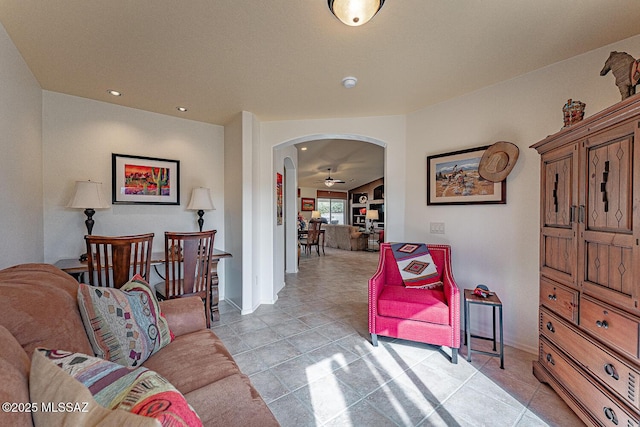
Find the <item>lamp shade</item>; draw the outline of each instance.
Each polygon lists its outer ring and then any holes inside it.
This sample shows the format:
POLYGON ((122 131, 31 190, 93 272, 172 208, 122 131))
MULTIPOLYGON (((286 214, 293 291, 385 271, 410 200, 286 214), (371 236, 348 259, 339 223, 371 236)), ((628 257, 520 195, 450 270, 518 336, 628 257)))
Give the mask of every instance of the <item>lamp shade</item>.
POLYGON ((328 5, 332 13, 343 23, 350 26, 359 26, 365 24, 380 10, 385 0, 328 0, 328 5))
POLYGON ((311 218, 314 219, 321 218, 321 214, 320 211, 312 211, 312 213, 311 218))
POLYGON ((378 220, 379 218, 378 210, 368 210, 366 214, 366 219, 371 220, 378 220))
POLYGON ((109 203, 103 197, 101 188, 103 183, 90 181, 76 181, 74 193, 71 199, 67 205, 69 208, 92 209, 104 209, 109 207, 109 203))
POLYGON ((209 188, 198 187, 193 189, 190 201, 186 209, 189 210, 215 210, 211 197, 209 188))

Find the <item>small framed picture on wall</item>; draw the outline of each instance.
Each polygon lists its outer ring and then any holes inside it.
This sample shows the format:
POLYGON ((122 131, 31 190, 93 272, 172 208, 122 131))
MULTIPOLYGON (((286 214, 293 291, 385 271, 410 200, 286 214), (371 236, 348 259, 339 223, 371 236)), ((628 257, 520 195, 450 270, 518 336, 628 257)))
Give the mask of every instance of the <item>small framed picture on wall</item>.
POLYGON ((304 211, 311 211, 315 210, 315 199, 313 198, 302 198, 301 201, 301 210, 304 211))

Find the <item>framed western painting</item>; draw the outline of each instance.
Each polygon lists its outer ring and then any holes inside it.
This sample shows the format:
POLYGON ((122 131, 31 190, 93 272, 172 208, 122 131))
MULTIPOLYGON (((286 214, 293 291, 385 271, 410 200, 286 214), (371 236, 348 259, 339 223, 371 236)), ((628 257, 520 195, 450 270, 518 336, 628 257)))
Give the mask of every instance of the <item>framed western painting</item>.
POLYGON ((112 204, 149 204, 180 205, 179 194, 180 190, 179 179, 179 161, 165 159, 117 154, 112 154, 112 204))
POLYGON ((315 210, 315 199, 313 198, 302 198, 301 201, 301 210, 304 211, 311 211, 315 210))
POLYGON ((506 180, 494 183, 481 177, 478 171, 481 158, 489 146, 481 147, 435 155, 427 157, 427 205, 481 204, 506 204, 506 180))

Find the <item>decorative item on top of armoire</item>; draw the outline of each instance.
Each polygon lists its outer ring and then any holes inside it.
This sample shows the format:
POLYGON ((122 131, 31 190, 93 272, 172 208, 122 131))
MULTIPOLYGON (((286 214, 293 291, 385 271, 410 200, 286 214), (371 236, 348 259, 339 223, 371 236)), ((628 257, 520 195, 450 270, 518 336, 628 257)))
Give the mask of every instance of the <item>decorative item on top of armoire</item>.
POLYGON ((611 70, 615 78, 615 83, 621 94, 623 100, 636 93, 635 86, 640 82, 640 59, 637 60, 627 53, 623 52, 612 51, 599 75, 604 76, 611 70))
POLYGON ((283 177, 281 173, 276 173, 276 211, 277 225, 283 225, 283 177))
POLYGON ((575 101, 570 98, 563 107, 563 119, 564 127, 568 127, 582 120, 584 116, 584 112, 586 104, 579 101, 575 101))
POLYGON ((596 426, 640 426, 640 244, 640 210, 636 209, 640 184, 640 149, 636 146, 640 138, 640 97, 635 96, 614 105, 533 145, 541 156, 540 205, 539 315, 537 324, 539 333, 539 355, 533 366, 534 375, 542 382, 548 383, 567 404, 586 424, 596 426))

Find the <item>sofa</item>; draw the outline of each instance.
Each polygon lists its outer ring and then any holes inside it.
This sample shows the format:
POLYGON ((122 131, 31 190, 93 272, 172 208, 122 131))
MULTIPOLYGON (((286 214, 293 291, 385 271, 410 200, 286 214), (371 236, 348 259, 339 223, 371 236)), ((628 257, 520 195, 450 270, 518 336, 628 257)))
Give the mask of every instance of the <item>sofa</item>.
POLYGON ((325 246, 327 247, 348 250, 367 250, 367 234, 359 231, 359 227, 355 226, 338 224, 323 224, 321 228, 325 230, 325 246))
MULTIPOLYGON (((200 297, 190 297, 159 302, 160 310, 175 338, 148 358, 141 366, 160 374, 181 393, 205 426, 278 426, 277 421, 247 376, 242 373, 221 340, 205 326, 205 314, 200 297)), ((77 296, 79 285, 71 276, 49 264, 24 264, 0 270, 0 402, 28 403, 30 399, 30 385, 35 383, 30 374, 32 356, 38 347, 94 355, 78 307, 77 296)), ((25 406, 15 406, 16 412, 0 411, 0 426, 33 426, 35 417, 25 406)), ((131 416, 160 425, 155 419, 124 413, 131 416)), ((64 390, 60 390, 60 399, 71 399, 63 394, 64 390)), ((65 418, 66 425, 78 423, 65 418)), ((120 413, 125 411, 116 409, 109 412, 120 413)))

